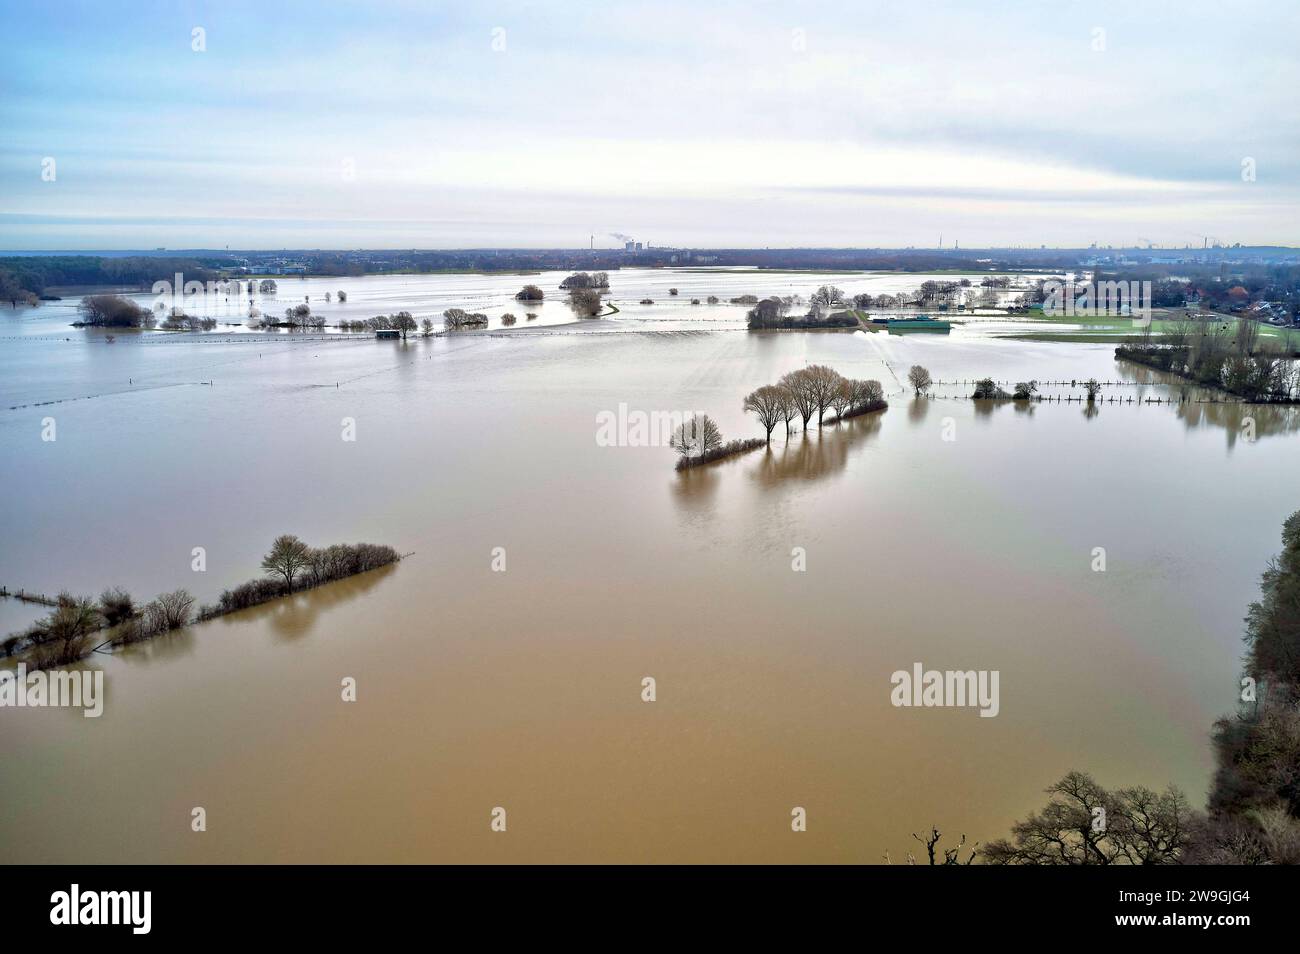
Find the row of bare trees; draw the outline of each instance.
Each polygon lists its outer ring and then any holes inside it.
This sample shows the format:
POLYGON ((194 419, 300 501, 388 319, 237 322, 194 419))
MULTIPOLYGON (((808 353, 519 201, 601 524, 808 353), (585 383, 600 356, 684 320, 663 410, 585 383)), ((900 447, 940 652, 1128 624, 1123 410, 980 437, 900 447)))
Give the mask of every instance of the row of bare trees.
POLYGON ((7 637, 2 643, 4 655, 12 656, 25 646, 24 661, 32 667, 41 669, 71 664, 92 652, 100 631, 106 631, 106 640, 118 644, 137 642, 186 625, 191 621, 194 598, 188 591, 181 589, 160 595, 142 606, 136 606, 131 596, 118 587, 105 591, 98 602, 89 597, 77 597, 65 592, 59 595, 56 606, 47 617, 35 623, 24 632, 7 637))
POLYGON ((770 444, 772 432, 778 424, 785 423, 787 438, 791 431, 791 424, 797 417, 806 431, 810 419, 815 413, 820 427, 828 410, 834 411, 837 419, 884 407, 883 389, 879 381, 846 378, 830 367, 823 365, 811 365, 784 375, 777 384, 762 386, 744 397, 743 411, 756 415, 766 434, 766 440, 770 444))

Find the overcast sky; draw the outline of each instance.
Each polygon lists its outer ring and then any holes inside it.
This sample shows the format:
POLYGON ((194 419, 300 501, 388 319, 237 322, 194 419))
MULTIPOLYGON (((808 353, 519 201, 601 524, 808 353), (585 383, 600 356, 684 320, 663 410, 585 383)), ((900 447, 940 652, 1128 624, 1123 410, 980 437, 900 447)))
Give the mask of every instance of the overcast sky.
POLYGON ((9 249, 560 246, 621 245, 621 237, 680 246, 932 246, 1142 244, 1200 245, 1205 236, 1228 243, 1300 245, 1300 3, 1028 0, 975 2, 544 2, 74 2, 4 0, 0 12, 6 59, 0 89, 0 245, 9 249))

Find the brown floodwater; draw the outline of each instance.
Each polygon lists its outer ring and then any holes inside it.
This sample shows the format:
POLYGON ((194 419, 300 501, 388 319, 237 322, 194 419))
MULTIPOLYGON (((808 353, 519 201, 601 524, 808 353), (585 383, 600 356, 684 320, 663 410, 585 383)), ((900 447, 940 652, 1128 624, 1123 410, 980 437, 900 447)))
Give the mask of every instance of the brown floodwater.
MULTIPOLYGON (((686 272, 614 273, 616 320, 394 343, 249 335, 122 335, 113 343, 20 310, 0 347, 1 583, 48 592, 126 586, 140 598, 184 585, 204 601, 257 573, 273 536, 290 531, 315 544, 368 539, 412 554, 397 565, 88 661, 106 674, 103 717, 56 709, 0 709, 0 859, 12 862, 878 862, 917 847, 909 834, 930 826, 987 842, 1043 802, 1042 789, 1073 768, 1112 786, 1177 784, 1200 803, 1210 776, 1209 727, 1235 700, 1242 616, 1297 497, 1285 484, 1300 463, 1294 412, 1236 405, 1042 404, 977 408, 953 385, 920 402, 896 382, 917 362, 941 379, 1117 381, 1102 396, 1169 397, 1179 385, 1115 363, 1108 346, 1000 340, 974 327, 937 335, 744 333, 736 310, 635 305, 669 282, 687 295, 854 284, 850 276, 723 277, 686 272), (771 448, 679 475, 666 446, 600 446, 601 412, 709 412, 729 439, 761 433, 740 411, 744 393, 810 362, 884 382, 890 410, 774 440, 771 448), (892 707, 890 674, 919 662, 928 668, 1000 671, 1000 712, 892 707), (793 807, 807 809, 807 832, 790 831, 793 807), (493 808, 507 809, 507 831, 490 830, 493 808), (207 810, 207 831, 190 831, 195 806, 207 810), (641 701, 644 677, 656 679, 657 701, 641 701), (56 419, 57 441, 40 440, 44 418, 56 419), (193 548, 206 549, 206 572, 191 570, 193 548), (344 678, 356 679, 357 701, 341 701, 344 678), (1107 570, 1093 572, 1095 547, 1106 548, 1107 570), (342 419, 354 419, 356 441, 342 440, 342 419)), ((366 286, 377 311, 397 311, 409 290, 398 277, 366 286)), ((480 277, 503 307, 522 279, 480 277)))

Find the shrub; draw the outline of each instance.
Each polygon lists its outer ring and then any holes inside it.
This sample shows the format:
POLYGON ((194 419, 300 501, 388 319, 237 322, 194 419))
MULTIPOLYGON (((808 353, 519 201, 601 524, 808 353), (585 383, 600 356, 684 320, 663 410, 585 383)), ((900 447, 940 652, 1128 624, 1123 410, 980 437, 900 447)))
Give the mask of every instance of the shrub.
POLYGON ((60 593, 59 603, 44 620, 35 625, 29 632, 34 641, 29 653, 29 661, 36 668, 67 664, 83 657, 90 649, 90 637, 102 626, 102 618, 93 600, 86 598, 76 598, 60 593))
POLYGON ((601 292, 593 288, 575 288, 570 293, 570 307, 581 317, 597 317, 602 309, 601 292))
POLYGON ((129 593, 118 587, 104 590, 101 595, 99 603, 100 610, 108 626, 116 626, 135 615, 135 608, 133 600, 129 593))
POLYGON ((1018 382, 1015 386, 1013 398, 1016 400, 1029 400, 1038 389, 1036 381, 1031 381, 1027 382, 1018 382))
POLYGON ((756 438, 735 440, 719 446, 699 456, 692 457, 680 456, 674 468, 679 471, 705 464, 727 457, 759 448, 768 446, 766 439, 756 438))
POLYGON ((989 378, 979 380, 976 384, 975 389, 971 397, 975 399, 1006 399, 1012 397, 1005 390, 999 387, 993 379, 989 378))
POLYGON ((159 632, 179 628, 190 623, 194 601, 194 597, 182 588, 170 593, 160 595, 145 607, 145 617, 148 627, 154 632, 159 632))
POLYGON ((111 327, 140 327, 144 325, 146 317, 151 317, 151 313, 146 309, 129 300, 117 295, 109 294, 85 296, 78 307, 84 318, 79 324, 88 326, 111 327))

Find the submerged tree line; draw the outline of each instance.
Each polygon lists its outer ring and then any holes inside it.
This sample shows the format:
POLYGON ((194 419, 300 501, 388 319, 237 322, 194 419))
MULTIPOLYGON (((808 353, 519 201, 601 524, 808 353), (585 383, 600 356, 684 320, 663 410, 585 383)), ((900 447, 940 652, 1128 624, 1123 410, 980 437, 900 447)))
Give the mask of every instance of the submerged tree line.
POLYGON ((195 599, 185 588, 163 594, 140 606, 127 591, 117 587, 106 589, 98 599, 61 593, 48 617, 0 642, 0 649, 6 657, 17 657, 34 669, 70 664, 105 646, 122 646, 150 639, 193 623, 206 620, 397 562, 401 556, 390 546, 362 543, 312 548, 294 535, 278 536, 260 564, 267 575, 222 592, 216 604, 195 607, 195 599))
POLYGON ((679 470, 770 444, 773 430, 784 422, 787 439, 791 434, 794 421, 798 420, 805 432, 813 415, 817 416, 818 426, 887 408, 880 381, 849 379, 826 365, 811 365, 786 374, 776 384, 760 386, 743 398, 743 411, 755 415, 765 432, 764 438, 723 442, 721 431, 709 415, 694 415, 682 423, 674 433, 670 444, 681 455, 676 465, 679 470), (827 411, 834 412, 828 420, 825 416, 827 411))

